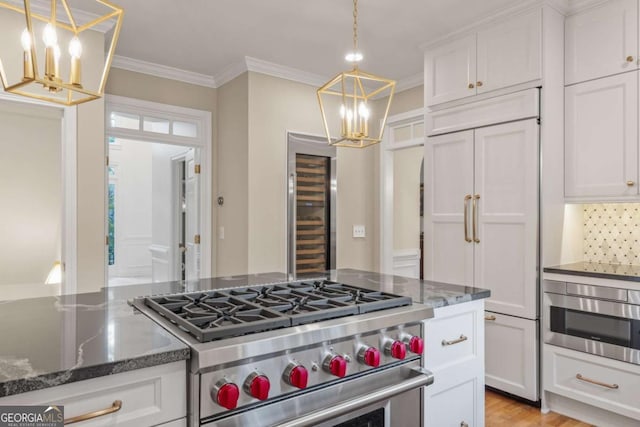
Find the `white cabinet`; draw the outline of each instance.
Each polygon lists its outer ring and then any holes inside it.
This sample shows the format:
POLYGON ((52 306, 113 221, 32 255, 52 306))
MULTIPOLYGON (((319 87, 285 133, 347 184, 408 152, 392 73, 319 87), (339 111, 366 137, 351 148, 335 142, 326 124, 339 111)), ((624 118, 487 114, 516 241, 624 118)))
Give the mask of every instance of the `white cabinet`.
POLYGON ((109 426, 130 427, 149 426, 167 423, 171 426, 187 425, 183 420, 186 416, 186 362, 181 361, 162 365, 110 375, 1 398, 0 405, 26 404, 33 405, 63 405, 65 419, 87 414, 113 407, 116 400, 121 402, 120 410, 76 423, 77 427, 105 427, 109 426))
POLYGON ((565 197, 570 198, 628 198, 638 195, 638 72, 617 75, 569 86, 565 90, 565 197))
MULTIPOLYGON (((545 390, 636 420, 640 420, 640 402, 638 393, 640 389, 640 366, 575 351, 550 345, 544 345, 544 378, 545 390)), ((610 421, 597 425, 615 425, 613 419, 609 418, 610 421)))
POLYGON ((434 373, 435 380, 433 384, 425 388, 425 427, 479 427, 484 425, 484 342, 483 299, 471 302, 434 309, 434 318, 425 322, 425 352, 423 356, 423 366, 434 373))
POLYGON ((426 105, 431 106, 537 80, 541 78, 541 10, 537 10, 511 18, 504 22, 496 24, 460 39, 432 48, 425 52, 425 89, 426 105))
POLYGON ((487 385, 512 394, 534 401, 538 399, 538 388, 537 384, 538 370, 537 358, 538 350, 538 322, 513 316, 508 316, 491 312, 485 312, 485 349, 486 365, 485 380, 487 385))
POLYGON ((425 56, 425 86, 426 104, 430 106, 475 95, 476 71, 476 34, 451 42, 428 51, 425 56))
POLYGON ((565 84, 571 84, 636 69, 638 68, 638 0, 611 0, 567 18, 565 24, 565 84))
POLYGON ((485 288, 492 290, 492 296, 486 303, 489 310, 532 319, 536 317, 538 177, 538 124, 532 119, 428 138, 425 155, 425 279, 485 288))

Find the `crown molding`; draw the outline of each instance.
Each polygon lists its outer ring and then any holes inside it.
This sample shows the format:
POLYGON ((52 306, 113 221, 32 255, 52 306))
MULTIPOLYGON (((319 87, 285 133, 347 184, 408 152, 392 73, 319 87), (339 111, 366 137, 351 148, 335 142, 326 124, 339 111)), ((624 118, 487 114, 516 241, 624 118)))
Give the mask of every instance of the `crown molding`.
POLYGON ((270 62, 247 56, 245 57, 246 69, 253 72, 264 74, 313 86, 320 86, 324 84, 328 78, 317 74, 270 62))
POLYGON ((569 6, 569 10, 570 14, 575 14, 593 7, 599 6, 609 0, 568 0, 569 6))
POLYGON ((218 87, 214 78, 207 75, 158 64, 118 55, 114 55, 112 67, 140 73, 162 78, 170 79, 205 87, 214 88, 218 87))
POLYGON ((220 87, 231 81, 242 74, 248 71, 247 66, 245 60, 244 60, 231 64, 223 69, 220 73, 214 75, 213 78, 217 86, 215 87, 220 87))
MULTIPOLYGON (((43 15, 49 15, 51 9, 50 0, 31 0, 30 4, 32 12, 33 12, 43 15)), ((101 16, 99 15, 91 13, 76 8, 72 10, 72 14, 76 21, 80 23, 90 22, 101 16)), ((103 33, 106 33, 112 29, 115 25, 115 20, 108 20, 98 24, 90 29, 103 33)), ((61 22, 68 24, 71 23, 65 13, 60 13, 57 19, 61 22)), ((6 2, 20 7, 24 6, 24 0, 5 0, 6 2)))
POLYGON ((397 82, 396 87, 396 93, 400 92, 420 86, 424 84, 424 73, 420 72, 411 76, 401 79, 397 82))

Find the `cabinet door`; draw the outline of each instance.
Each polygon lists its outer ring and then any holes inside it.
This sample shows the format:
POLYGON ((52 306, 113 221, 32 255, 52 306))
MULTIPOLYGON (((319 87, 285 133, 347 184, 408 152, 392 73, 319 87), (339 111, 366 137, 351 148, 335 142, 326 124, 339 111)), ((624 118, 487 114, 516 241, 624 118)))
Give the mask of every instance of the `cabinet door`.
POLYGON ((503 315, 497 313, 485 312, 485 382, 488 386, 534 401, 538 401, 538 385, 537 381, 538 369, 537 354, 538 356, 537 335, 538 321, 503 315))
POLYGON ((424 246, 425 268, 424 273, 426 279, 469 286, 473 286, 473 245, 465 237, 470 237, 469 221, 470 209, 470 198, 473 188, 473 131, 466 131, 428 138, 425 148, 425 184, 424 205, 425 223, 424 246), (465 236, 465 217, 467 221, 467 236, 465 236))
POLYGON ((430 106, 475 95, 476 67, 476 38, 475 34, 456 41, 443 45, 425 53, 425 83, 426 105, 430 106))
POLYGON ((475 253, 474 286, 491 289, 491 297, 486 302, 487 310, 533 319, 537 312, 537 285, 538 177, 538 126, 535 119, 481 128, 475 131, 475 172, 474 219, 477 223, 477 233, 473 236, 476 242, 475 253))
POLYGON ((638 68, 638 31, 637 0, 612 0, 578 14, 568 17, 565 22, 565 84, 571 84, 638 68))
POLYGON ((476 85, 478 94, 539 79, 541 78, 541 11, 537 11, 520 16, 477 33, 477 80, 476 85))
POLYGON ((484 420, 475 416, 484 412, 478 409, 478 401, 483 402, 477 396, 484 394, 482 390, 479 391, 478 383, 480 382, 477 377, 472 377, 461 383, 456 383, 435 392, 431 392, 427 386, 427 394, 425 400, 425 426, 430 427, 471 427, 484 425, 484 420))
POLYGON ((565 89, 565 196, 571 198, 616 197, 633 196, 638 194, 638 77, 636 73, 627 73, 570 86, 565 89))

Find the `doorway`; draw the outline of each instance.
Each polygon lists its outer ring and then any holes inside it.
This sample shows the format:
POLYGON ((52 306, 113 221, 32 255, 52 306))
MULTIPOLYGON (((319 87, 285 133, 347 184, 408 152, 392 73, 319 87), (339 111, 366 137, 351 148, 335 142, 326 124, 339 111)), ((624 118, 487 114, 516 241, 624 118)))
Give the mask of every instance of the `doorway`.
POLYGON ((211 158, 211 113, 202 111, 108 95, 106 111, 107 191, 106 257, 108 286, 115 286, 127 284, 193 280, 211 275, 211 158))
POLYGON ((199 175, 196 171, 196 158, 199 154, 197 148, 111 137, 109 141, 108 193, 108 286, 195 279, 199 277, 198 267, 200 254, 198 242, 199 175))

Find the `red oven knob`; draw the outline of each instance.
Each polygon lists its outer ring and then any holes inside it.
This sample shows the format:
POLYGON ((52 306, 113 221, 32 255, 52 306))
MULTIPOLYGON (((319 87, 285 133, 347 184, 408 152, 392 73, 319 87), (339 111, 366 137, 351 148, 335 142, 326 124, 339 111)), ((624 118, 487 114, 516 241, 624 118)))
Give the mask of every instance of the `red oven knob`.
POLYGON ((307 387, 308 377, 308 370, 303 366, 299 364, 295 363, 290 363, 285 370, 283 377, 284 381, 288 384, 299 389, 303 389, 307 387))
POLYGON ((369 366, 374 367, 378 367, 380 364, 380 353, 378 349, 374 347, 363 347, 358 353, 358 360, 362 363, 369 366))
POLYGON ((249 375, 245 381, 244 385, 244 389, 248 394, 257 399, 262 400, 266 400, 268 397, 270 386, 270 382, 268 378, 263 374, 256 371, 249 375))
POLYGON ((214 401, 221 406, 227 409, 234 409, 236 408, 239 396, 239 390, 237 385, 225 379, 222 379, 215 385, 211 393, 211 396, 214 401))
POLYGON ((345 376, 347 367, 347 362, 344 357, 338 355, 334 356, 330 355, 325 358, 323 365, 323 368, 328 372, 333 375, 341 378, 345 376))
POLYGON ((413 336, 408 340, 409 351, 413 353, 421 355, 424 351, 424 340, 421 338, 417 336, 413 336))
POLYGON ((385 346, 385 351, 393 357, 393 358, 401 360, 405 358, 406 354, 406 346, 403 342, 395 340, 396 341, 390 342, 385 346))

